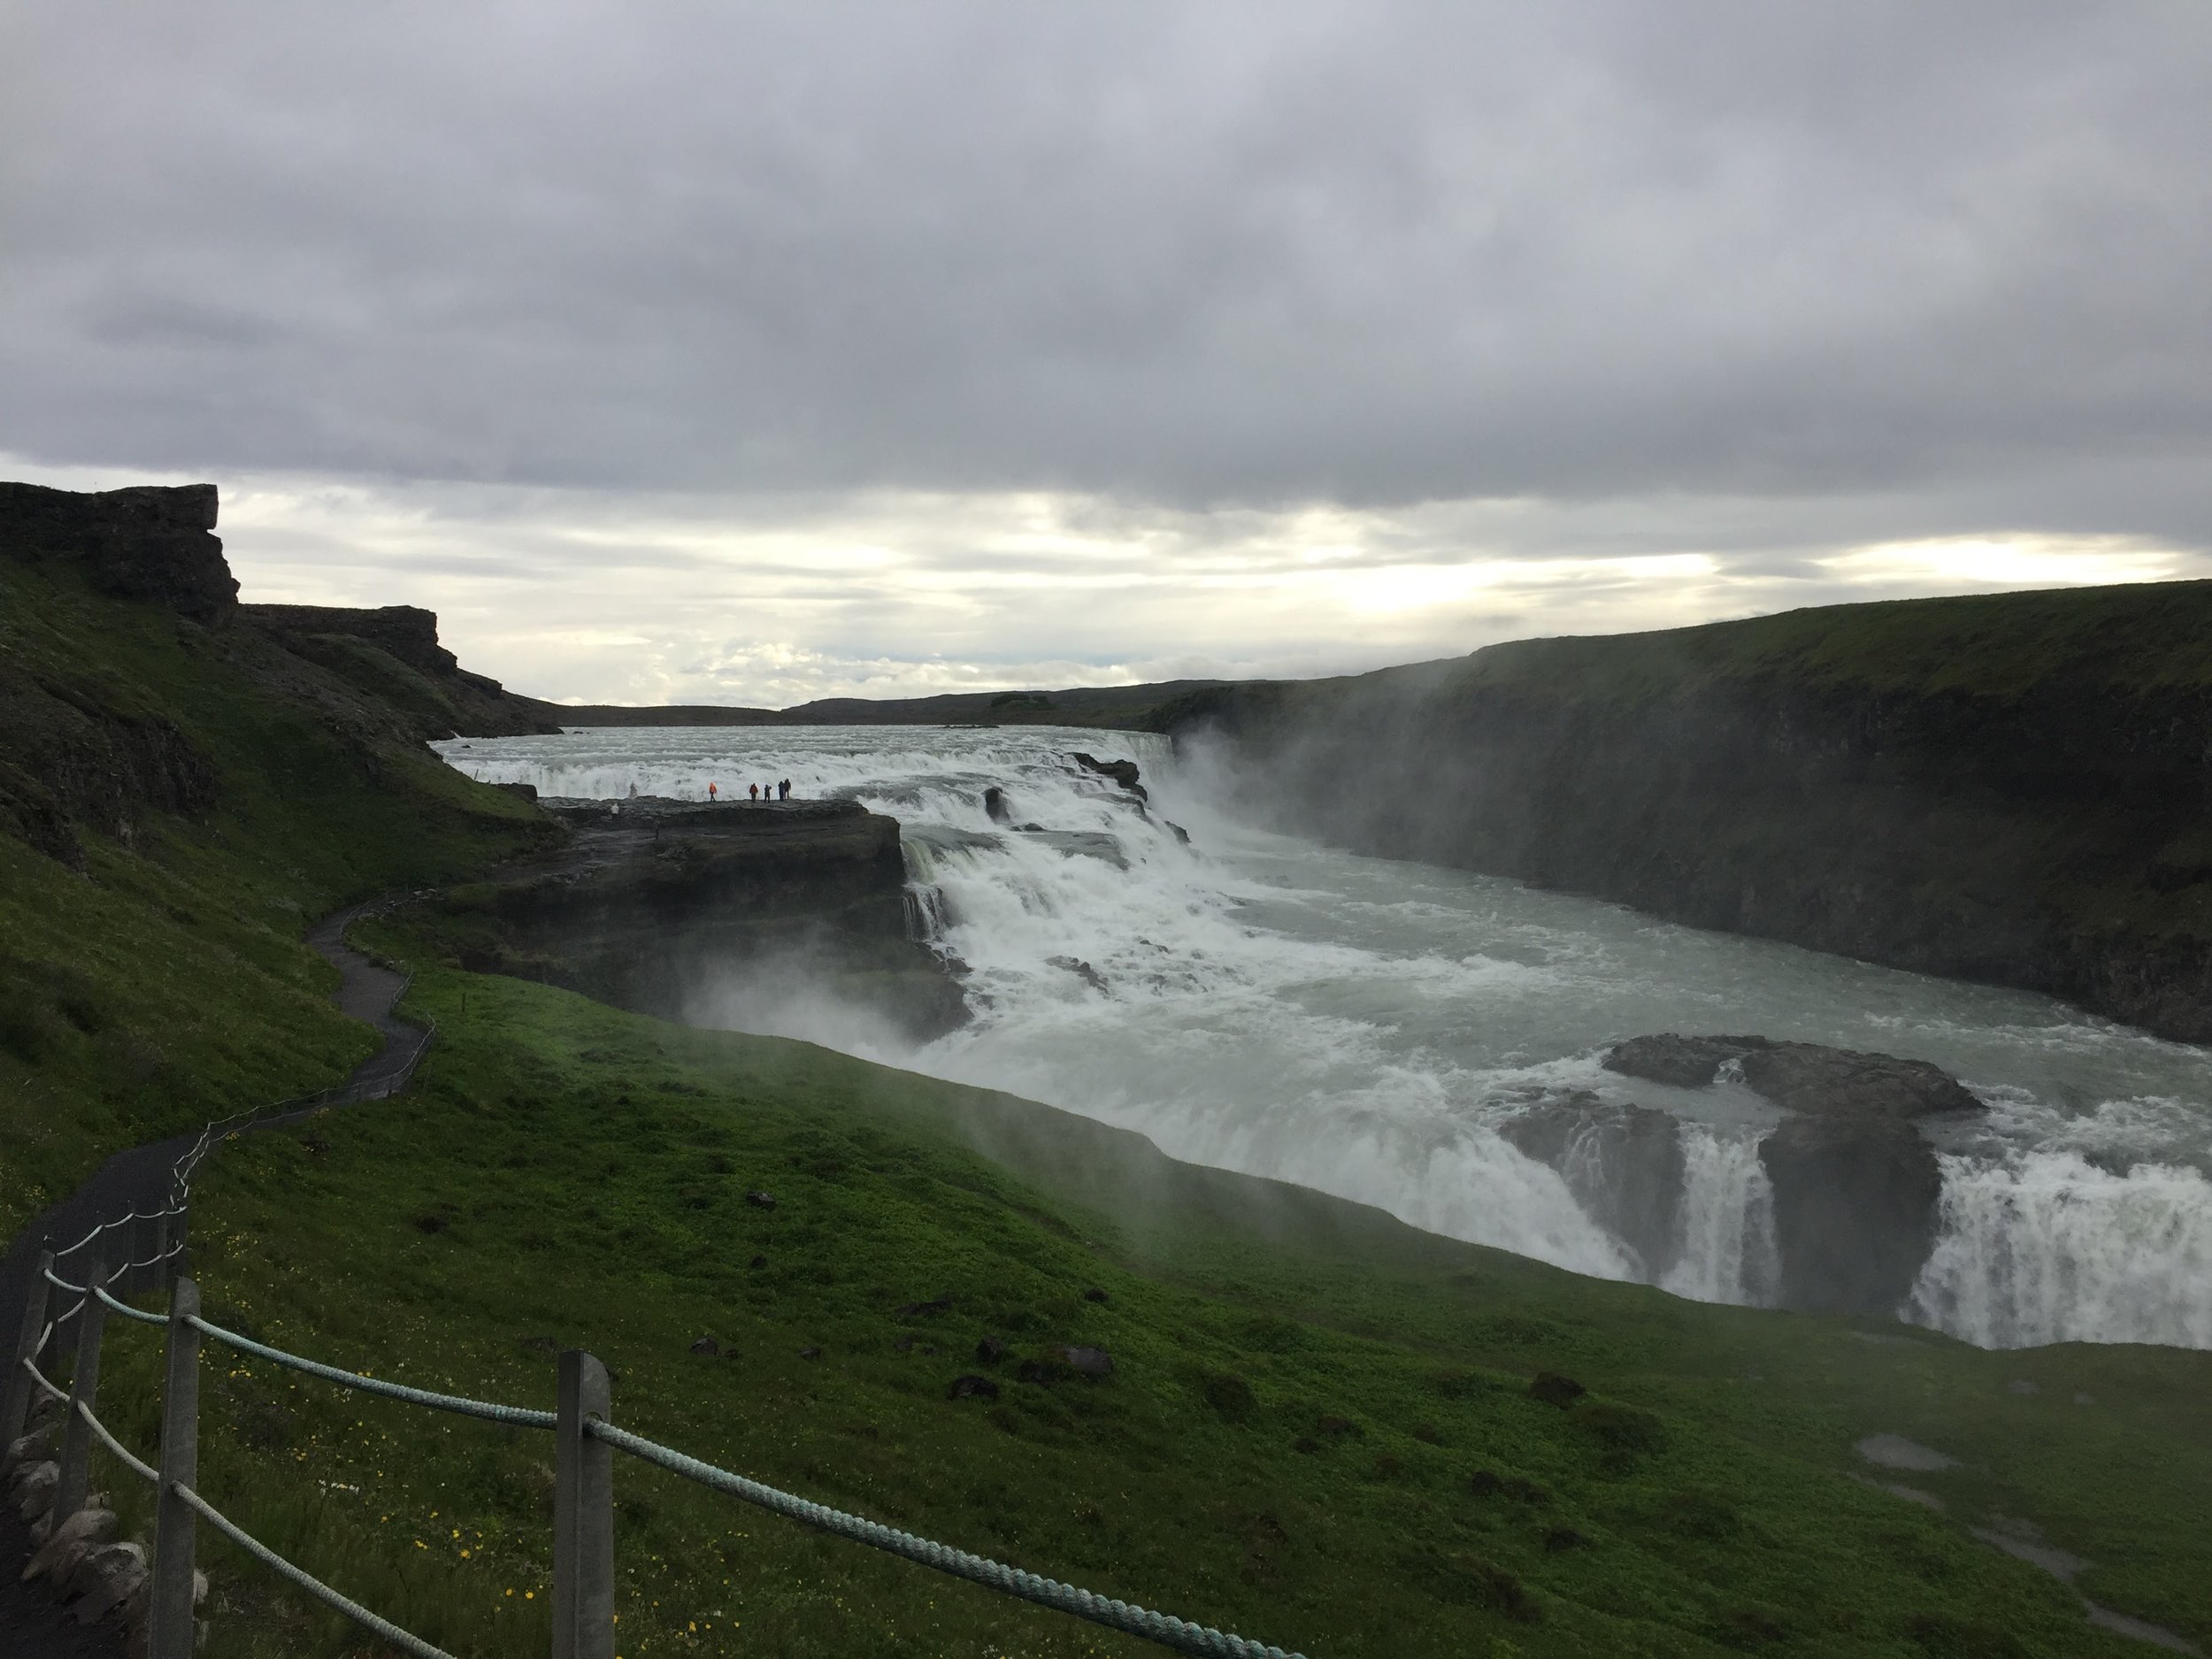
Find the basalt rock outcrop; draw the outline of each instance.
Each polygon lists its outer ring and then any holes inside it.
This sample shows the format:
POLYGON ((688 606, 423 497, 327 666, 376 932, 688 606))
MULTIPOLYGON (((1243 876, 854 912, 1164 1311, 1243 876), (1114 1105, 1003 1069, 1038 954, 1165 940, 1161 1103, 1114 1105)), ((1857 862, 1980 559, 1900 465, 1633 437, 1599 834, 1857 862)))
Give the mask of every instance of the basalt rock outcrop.
POLYGON ((1519 641, 1455 659, 1335 680, 1255 683, 1197 690, 1159 711, 1152 729, 1225 746, 1252 808, 1286 828, 1371 854, 1455 865, 1613 900, 1680 923, 1778 939, 1898 967, 2047 992, 2175 1039, 2212 1040, 2212 585, 2200 581, 1838 606, 1642 635, 1519 641))
POLYGON ((1754 1036, 1689 1036, 1664 1033, 1629 1040, 1608 1049, 1601 1063, 1617 1073, 1680 1087, 1709 1087, 1732 1064, 1747 1086, 1792 1115, 1760 1142, 1760 1158, 1772 1188, 1783 1303, 1801 1310, 1889 1315, 1905 1299, 1934 1244, 1942 1179, 1934 1148, 1913 1125, 1921 1117, 1981 1110, 1981 1102, 1956 1079, 1928 1062, 1754 1036))
POLYGON ((604 1002, 675 1019, 716 1017, 718 995, 780 997, 810 989, 872 1010, 918 1041, 943 1033, 967 1017, 961 989, 929 948, 910 937, 898 823, 846 800, 713 805, 647 798, 616 802, 548 800, 541 803, 574 831, 568 849, 501 879, 453 889, 438 900, 429 924, 465 966, 560 984, 604 1002))
POLYGON ((1755 1036, 1689 1036, 1666 1033, 1628 1040, 1609 1048, 1601 1059, 1607 1070, 1678 1087, 1709 1087, 1726 1064, 1737 1064, 1747 1086, 1786 1110, 1827 1115, 1908 1119, 1939 1112, 1979 1110, 1982 1102, 1947 1073, 1928 1062, 1755 1036))
POLYGON ((219 495, 215 486, 140 487, 94 493, 73 492, 19 482, 0 482, 0 554, 32 562, 65 562, 107 597, 150 603, 205 625, 223 619, 234 609, 238 589, 215 535, 219 495))
POLYGON ((499 680, 462 669, 457 657, 439 641, 436 614, 414 606, 398 605, 361 609, 283 604, 250 604, 239 607, 241 618, 279 640, 286 649, 379 695, 406 713, 420 738, 509 735, 558 732, 560 725, 547 705, 508 693, 499 680))
POLYGON ((1585 1090, 1544 1100, 1501 1123, 1497 1133, 1525 1155, 1558 1171, 1585 1212, 1636 1252, 1647 1279, 1657 1279, 1671 1266, 1680 1249, 1679 1210, 1684 1184, 1685 1161, 1678 1120, 1666 1112, 1638 1106, 1609 1103, 1585 1090))
POLYGON ((1885 1317, 1893 1314, 1909 1293, 1934 1244, 1941 1179, 1934 1150, 1909 1121, 1890 1118, 1795 1116, 1761 1141, 1759 1156, 1772 1187, 1775 1234, 1781 1271, 1782 1305, 1807 1311, 1842 1311, 1885 1317))
POLYGON ((1140 782, 1140 769, 1133 760, 1102 761, 1087 753, 1078 751, 1069 756, 1084 770, 1109 779, 1141 802, 1148 799, 1148 794, 1140 782))

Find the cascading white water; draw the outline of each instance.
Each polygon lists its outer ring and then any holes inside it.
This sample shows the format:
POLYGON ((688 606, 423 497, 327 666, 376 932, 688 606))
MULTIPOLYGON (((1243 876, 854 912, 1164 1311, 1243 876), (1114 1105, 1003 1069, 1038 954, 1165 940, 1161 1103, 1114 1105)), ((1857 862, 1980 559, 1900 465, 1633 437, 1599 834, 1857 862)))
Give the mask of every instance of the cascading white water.
POLYGON ((1758 1156, 1756 1140, 1745 1134, 1723 1134, 1705 1124, 1684 1124, 1682 1141, 1686 1169, 1681 1207, 1682 1253, 1660 1282, 1675 1294, 1699 1300, 1761 1305, 1772 1300, 1780 1279, 1774 1229, 1772 1189, 1758 1156))
POLYGON ((1980 1343, 2128 1340, 2212 1345, 2212 1087, 2200 1055, 2029 995, 1890 972, 1772 943, 1668 926, 1617 907, 1456 872, 1359 857, 1252 828, 1223 813, 1202 771, 1176 766, 1164 741, 1135 734, 1034 728, 778 728, 602 731, 440 745, 454 764, 494 781, 528 781, 550 795, 740 795, 746 781, 790 777, 801 795, 848 795, 902 820, 907 844, 912 926, 964 965, 973 1023, 919 1051, 894 1051, 872 1023, 808 1020, 794 1002, 722 1004, 730 1022, 810 1036, 913 1068, 1022 1094, 1142 1132, 1174 1156, 1299 1182, 1384 1207, 1415 1225, 1611 1278, 1645 1275, 1644 1256, 1594 1219, 1587 1199, 1614 1176, 1593 1139, 1553 1170, 1496 1133, 1535 1097, 1575 1091, 1665 1109, 1684 1119, 1677 1234, 1658 1279, 1677 1294, 1763 1303, 1778 1284, 1771 1199, 1756 1145, 1778 1116, 1738 1081, 1684 1092, 1613 1076, 1595 1063, 1609 1041, 1656 1031, 1742 1031, 1929 1058, 1969 1081, 1992 1106, 1985 1119, 1931 1126, 1944 1154, 1943 1234, 1906 1314, 1980 1343), (1067 758, 1073 749, 1136 759, 1153 797, 1143 808, 1067 758), (1002 789, 1009 820, 995 822, 983 803, 988 786, 1002 789))
POLYGON ((2031 1152, 1994 1164, 1947 1155, 1939 1239, 1911 1298, 1910 1317, 1985 1347, 2013 1348, 2065 1340, 2164 1343, 2212 1348, 2212 1184, 2197 1170, 2146 1164, 2118 1173, 2093 1165, 2074 1152, 2031 1152))

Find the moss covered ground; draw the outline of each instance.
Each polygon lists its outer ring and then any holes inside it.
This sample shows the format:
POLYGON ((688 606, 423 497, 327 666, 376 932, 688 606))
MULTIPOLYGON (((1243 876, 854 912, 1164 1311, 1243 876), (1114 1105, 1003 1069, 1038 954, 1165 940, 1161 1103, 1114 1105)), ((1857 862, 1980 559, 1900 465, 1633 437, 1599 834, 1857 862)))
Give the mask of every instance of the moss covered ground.
POLYGON ((152 608, 101 599, 65 574, 0 560, 0 764, 33 790, 71 777, 116 793, 125 836, 77 824, 81 867, 72 867, 0 827, 0 1235, 9 1235, 112 1152, 234 1110, 337 1081, 375 1046, 373 1033, 339 1017, 327 1000, 337 976, 300 941, 309 921, 353 900, 467 872, 544 838, 548 827, 521 802, 473 785, 398 734, 389 710, 247 628, 204 629, 152 608), (212 805, 194 816, 141 809, 127 797, 141 782, 97 741, 103 729, 146 720, 167 723, 212 774, 212 805))

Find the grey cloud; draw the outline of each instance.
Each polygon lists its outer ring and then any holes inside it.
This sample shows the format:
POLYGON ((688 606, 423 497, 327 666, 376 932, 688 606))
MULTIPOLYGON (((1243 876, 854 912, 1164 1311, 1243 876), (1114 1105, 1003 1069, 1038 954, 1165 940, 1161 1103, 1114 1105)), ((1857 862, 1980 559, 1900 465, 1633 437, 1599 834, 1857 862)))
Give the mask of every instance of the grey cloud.
POLYGON ((2192 4, 1519 5, 587 5, 13 8, 0 29, 0 445, 44 460, 732 495, 865 488, 1060 489, 1141 506, 1542 497, 1568 504, 1673 495, 1711 505, 1697 541, 1823 540, 1847 520, 1887 535, 2003 526, 2206 538, 2212 413, 2212 10, 2192 4))

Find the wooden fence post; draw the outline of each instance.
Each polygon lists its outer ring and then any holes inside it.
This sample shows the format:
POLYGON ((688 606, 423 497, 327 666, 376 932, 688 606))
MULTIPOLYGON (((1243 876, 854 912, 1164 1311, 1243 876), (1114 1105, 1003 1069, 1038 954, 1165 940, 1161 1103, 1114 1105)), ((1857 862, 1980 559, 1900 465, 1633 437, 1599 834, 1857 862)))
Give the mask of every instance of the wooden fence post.
POLYGON ((23 1322, 4 1388, 0 1388, 0 1452, 26 1432, 35 1391, 25 1363, 36 1363, 52 1302, 52 1289, 46 1276, 54 1264, 52 1251, 43 1248, 38 1254, 26 1296, 23 1322))
POLYGON ((588 1417, 611 1421, 611 1387, 605 1366, 588 1352, 569 1349, 559 1356, 557 1409, 552 1653, 555 1659, 614 1659, 613 1609, 612 1448, 584 1432, 588 1417))
POLYGON ((88 1492, 92 1432, 80 1409, 96 1409, 105 1308, 96 1293, 106 1286, 106 1268, 100 1254, 94 1254, 85 1271, 86 1289, 83 1305, 77 1316, 78 1345, 57 1492, 51 1512, 53 1527, 57 1529, 82 1506, 88 1492))
POLYGON ((178 1485, 196 1489, 196 1429, 200 1333, 188 1322, 200 1312, 197 1285, 188 1278, 178 1278, 173 1291, 167 1336, 167 1366, 160 1447, 160 1479, 151 1578, 149 1659, 190 1659, 196 1642, 194 1597, 196 1514, 173 1491, 178 1485))

